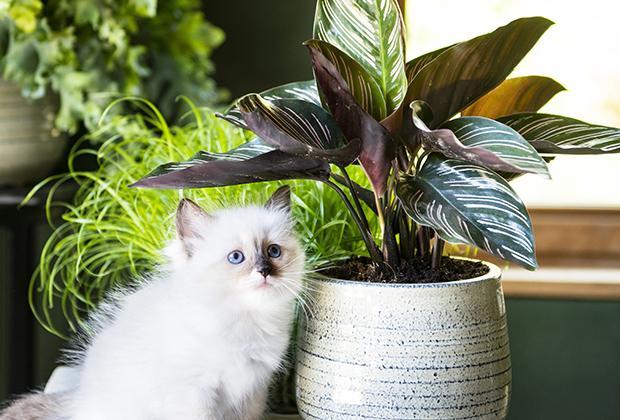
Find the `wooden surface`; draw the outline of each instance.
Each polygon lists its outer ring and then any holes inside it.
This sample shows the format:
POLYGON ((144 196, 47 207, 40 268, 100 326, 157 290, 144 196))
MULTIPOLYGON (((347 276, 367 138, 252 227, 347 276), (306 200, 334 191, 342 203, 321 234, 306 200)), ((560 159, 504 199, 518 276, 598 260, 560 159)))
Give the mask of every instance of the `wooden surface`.
POLYGON ((511 298, 540 298, 586 300, 620 300, 620 269, 548 268, 542 268, 532 272, 522 269, 510 268, 503 273, 502 282, 505 296, 511 298))
POLYGON ((537 257, 540 268, 532 272, 520 268, 513 264, 509 264, 485 253, 480 252, 478 257, 492 262, 503 268, 503 286, 506 297, 590 300, 620 300, 620 209, 529 209, 534 229, 537 257))
POLYGON ((536 242, 537 256, 542 267, 553 266, 620 268, 620 209, 530 209, 536 242))

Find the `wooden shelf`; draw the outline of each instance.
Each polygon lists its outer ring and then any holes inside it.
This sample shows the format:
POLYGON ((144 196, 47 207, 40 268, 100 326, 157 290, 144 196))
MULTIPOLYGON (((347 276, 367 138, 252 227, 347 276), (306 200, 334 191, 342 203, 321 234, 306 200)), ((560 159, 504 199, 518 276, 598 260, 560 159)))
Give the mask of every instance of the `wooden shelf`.
POLYGON ((517 268, 510 268, 505 270, 502 279, 503 288, 506 297, 516 298, 563 299, 588 300, 620 300, 620 269, 580 268, 541 268, 533 272, 517 268))

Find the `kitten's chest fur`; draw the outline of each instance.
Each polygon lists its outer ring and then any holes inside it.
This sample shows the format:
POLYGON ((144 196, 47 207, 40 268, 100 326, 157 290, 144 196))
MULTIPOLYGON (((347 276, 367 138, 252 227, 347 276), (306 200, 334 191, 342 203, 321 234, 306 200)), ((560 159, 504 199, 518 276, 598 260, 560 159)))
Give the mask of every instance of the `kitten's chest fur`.
POLYGON ((225 326, 223 335, 230 344, 230 349, 234 349, 235 358, 241 363, 259 367, 263 366, 271 370, 278 367, 282 354, 286 348, 293 320, 291 311, 284 311, 280 310, 278 318, 272 316, 268 313, 251 311, 241 312, 235 321, 225 326))
POLYGON ((281 367, 282 357, 286 350, 292 321, 292 314, 273 321, 265 318, 265 314, 247 312, 239 315, 238 319, 228 325, 224 334, 229 350, 226 357, 227 367, 222 371, 221 384, 221 391, 231 398, 241 398, 245 395, 250 395, 262 388, 268 383, 274 371, 281 367))

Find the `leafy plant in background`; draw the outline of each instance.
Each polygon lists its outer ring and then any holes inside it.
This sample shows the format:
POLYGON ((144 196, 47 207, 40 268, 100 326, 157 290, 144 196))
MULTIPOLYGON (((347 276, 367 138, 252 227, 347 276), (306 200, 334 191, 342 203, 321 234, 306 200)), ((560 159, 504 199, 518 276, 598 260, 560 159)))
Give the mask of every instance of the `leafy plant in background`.
POLYGON ((115 95, 140 95, 152 100, 169 117, 174 117, 176 113, 174 98, 183 93, 202 105, 214 102, 220 95, 209 76, 213 69, 209 55, 224 39, 223 32, 205 20, 199 0, 138 0, 118 1, 82 0, 78 1, 60 0, 1 0, 0 5, 0 70, 4 79, 17 83, 25 97, 36 99, 52 94, 58 97, 59 107, 55 122, 56 129, 74 134, 82 121, 88 129, 94 129, 102 111, 115 95))
MULTIPOLYGON (((163 192, 131 189, 127 186, 135 181, 149 168, 170 159, 180 159, 200 147, 222 152, 248 140, 243 132, 216 118, 210 110, 196 108, 190 101, 192 112, 186 115, 182 125, 169 126, 158 109, 146 101, 133 100, 142 112, 138 114, 114 117, 83 141, 91 140, 100 146, 96 148, 83 148, 76 144, 69 157, 69 173, 50 178, 31 191, 30 197, 46 184, 52 186, 46 202, 49 213, 56 205, 64 208, 61 225, 57 226, 43 248, 38 269, 32 280, 30 291, 31 306, 40 323, 50 332, 62 336, 67 326, 58 324, 57 309, 61 310, 71 331, 77 330, 86 312, 94 307, 107 290, 115 286, 120 286, 149 271, 159 262, 160 250, 173 233, 171 219, 181 196, 190 197, 206 208, 228 204, 255 202, 262 196, 266 200, 269 191, 257 185, 246 185, 217 190, 194 190, 183 193, 175 191, 163 192), (70 203, 56 202, 56 191, 61 184, 68 181, 76 182, 79 189, 70 203), (99 163, 96 171, 77 171, 73 163, 83 155, 94 155, 99 163)), ((299 181, 293 187, 297 224, 312 266, 357 254, 364 249, 353 224, 339 204, 339 198, 321 184, 299 181)))
POLYGON ((135 185, 143 188, 201 188, 298 178, 316 180, 337 192, 355 222, 374 265, 394 269, 404 263, 430 262, 435 269, 440 265, 444 241, 471 245, 532 270, 537 266, 530 218, 522 202, 507 181, 527 172, 549 177, 546 161, 556 155, 620 152, 620 129, 593 125, 563 116, 540 114, 536 111, 564 87, 548 77, 535 76, 505 79, 553 22, 541 17, 521 18, 490 33, 431 52, 406 62, 403 18, 396 0, 317 0, 313 39, 306 42, 314 69, 314 80, 288 84, 242 98, 221 117, 259 136, 223 154, 201 152, 187 162, 163 164, 135 185), (369 180, 363 186, 350 180, 349 170, 359 164, 369 180), (380 226, 379 238, 373 236, 363 205, 372 210, 380 226))

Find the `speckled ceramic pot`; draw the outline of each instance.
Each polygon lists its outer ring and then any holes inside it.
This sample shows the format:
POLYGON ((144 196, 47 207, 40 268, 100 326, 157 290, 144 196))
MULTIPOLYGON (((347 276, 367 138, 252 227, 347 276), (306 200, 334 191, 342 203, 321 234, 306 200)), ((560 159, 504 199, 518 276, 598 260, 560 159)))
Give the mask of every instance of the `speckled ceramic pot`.
POLYGON ((490 272, 478 278, 445 283, 396 285, 367 283, 329 279, 315 284, 313 309, 300 329, 296 382, 297 403, 302 418, 327 420, 348 419, 503 419, 507 416, 511 379, 511 364, 500 268, 490 264, 490 272))

